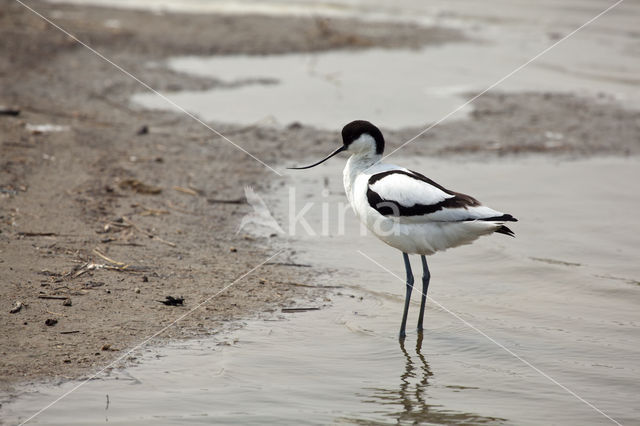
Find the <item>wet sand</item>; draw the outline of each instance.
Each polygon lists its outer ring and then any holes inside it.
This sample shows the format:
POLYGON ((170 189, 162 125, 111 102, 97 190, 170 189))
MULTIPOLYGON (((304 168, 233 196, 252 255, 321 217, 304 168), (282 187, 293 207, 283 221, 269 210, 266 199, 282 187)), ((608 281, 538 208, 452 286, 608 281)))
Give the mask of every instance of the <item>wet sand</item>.
MULTIPOLYGON (((11 60, 0 62, 1 104, 18 106, 19 117, 1 116, 0 286, 3 293, 0 371, 4 402, 24 390, 24 381, 78 378, 104 366, 130 348, 274 253, 276 247, 286 247, 281 260, 258 270, 216 300, 159 336, 162 340, 209 335, 243 326, 239 321, 308 300, 323 301, 324 290, 313 291, 302 285, 322 282, 314 275, 331 264, 329 260, 316 268, 297 268, 296 246, 278 238, 257 238, 235 232, 242 217, 252 209, 242 202, 244 184, 267 189, 271 172, 185 116, 169 112, 145 111, 129 103, 130 94, 141 90, 136 84, 10 0, 0 16, 0 52, 11 60), (166 307, 158 302, 168 295, 185 297, 186 307, 166 307), (26 124, 52 124, 69 127, 62 131, 41 133, 26 124), (88 269, 90 263, 119 267, 116 261, 132 266, 128 271, 88 269), (73 306, 62 306, 62 299, 42 299, 38 296, 71 297, 73 306), (25 305, 19 313, 8 313, 18 300, 25 305), (56 326, 44 326, 46 319, 57 319, 56 326), (146 125, 149 133, 137 134, 146 125)), ((221 54, 265 54, 377 47, 411 47, 469 42, 469 37, 456 29, 397 24, 353 25, 353 21, 247 16, 164 15, 33 2, 33 6, 159 90, 176 91, 224 87, 225 81, 168 70, 163 61, 171 56, 221 54)), ((585 157, 603 154, 625 156, 640 152, 640 122, 637 110, 605 95, 599 99, 564 93, 492 93, 477 100, 468 120, 443 124, 427 134, 421 144, 411 144, 403 154, 491 158, 535 153, 548 156, 585 157)), ((336 142, 337 132, 314 129, 303 124, 286 127, 247 127, 213 122, 215 127, 270 165, 300 162, 325 153, 336 142)), ((390 147, 397 146, 420 131, 418 127, 387 132, 390 147)), ((613 277, 634 281, 634 274, 613 277)), ((134 362, 136 355, 122 361, 134 362)))

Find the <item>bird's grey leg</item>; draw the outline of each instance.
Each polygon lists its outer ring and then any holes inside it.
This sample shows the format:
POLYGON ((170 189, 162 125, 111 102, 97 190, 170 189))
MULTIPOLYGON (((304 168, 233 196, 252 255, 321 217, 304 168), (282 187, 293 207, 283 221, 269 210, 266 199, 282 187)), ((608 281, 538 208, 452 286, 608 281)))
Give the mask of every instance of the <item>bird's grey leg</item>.
POLYGON ((418 322, 418 332, 422 332, 423 328, 423 321, 427 295, 430 278, 430 274, 427 263, 426 257, 423 254, 421 257, 423 269, 423 273, 422 280, 423 285, 420 310, 418 322))
POLYGON ((403 256, 406 272, 406 293, 404 309, 399 337, 403 340, 406 336, 406 324, 411 295, 413 287, 414 282, 414 278, 412 272, 408 254, 403 252, 403 256))

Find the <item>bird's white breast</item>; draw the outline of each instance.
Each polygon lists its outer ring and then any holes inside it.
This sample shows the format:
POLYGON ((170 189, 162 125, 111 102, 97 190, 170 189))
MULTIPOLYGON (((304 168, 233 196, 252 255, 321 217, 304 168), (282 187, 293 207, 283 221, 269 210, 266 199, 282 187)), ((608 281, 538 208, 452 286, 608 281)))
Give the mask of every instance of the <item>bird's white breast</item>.
POLYGON ((368 187, 368 181, 371 176, 377 173, 397 169, 403 169, 394 165, 378 163, 374 164, 375 160, 355 155, 349 158, 343 171, 343 182, 346 195, 356 215, 366 224, 365 220, 367 212, 370 208, 367 202, 366 194, 368 187))

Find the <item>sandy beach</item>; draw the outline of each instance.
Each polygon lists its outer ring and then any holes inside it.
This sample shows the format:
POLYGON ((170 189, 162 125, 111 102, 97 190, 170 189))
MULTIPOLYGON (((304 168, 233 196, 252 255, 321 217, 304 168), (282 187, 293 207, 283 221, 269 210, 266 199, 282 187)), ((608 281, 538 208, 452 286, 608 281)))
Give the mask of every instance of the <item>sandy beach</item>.
MULTIPOLYGON (((145 338, 173 323, 153 340, 157 343, 209 336, 236 329, 262 313, 303 306, 328 306, 325 271, 312 268, 298 260, 296 248, 280 236, 260 237, 237 231, 240 221, 252 208, 245 202, 245 186, 266 190, 272 184, 272 171, 183 113, 143 109, 130 104, 130 95, 146 91, 143 86, 18 3, 4 0, 0 1, 0 265, 0 388, 5 402, 12 399, 26 383, 63 381, 85 377, 106 365, 145 338), (174 325, 174 320, 232 283, 237 283, 174 325), (182 306, 163 305, 166 296, 185 298, 182 306)), ((174 71, 165 61, 174 56, 263 55, 370 49, 411 49, 479 42, 457 28, 396 22, 362 22, 349 18, 301 17, 246 15, 159 13, 32 1, 27 4, 159 92, 197 91, 225 87, 226 81, 174 71)), ((637 156, 640 152, 640 112, 604 92, 598 97, 547 91, 505 92, 496 89, 477 99, 468 118, 441 124, 402 151, 404 157, 496 159, 530 157, 554 159, 637 156)), ((207 121, 210 126, 268 165, 301 163, 325 154, 336 145, 339 130, 317 129, 302 122, 280 126, 246 125, 207 121)), ((390 147, 397 147, 423 129, 417 125, 384 131, 390 147)), ((132 354, 118 365, 127 365, 138 360, 132 354)))

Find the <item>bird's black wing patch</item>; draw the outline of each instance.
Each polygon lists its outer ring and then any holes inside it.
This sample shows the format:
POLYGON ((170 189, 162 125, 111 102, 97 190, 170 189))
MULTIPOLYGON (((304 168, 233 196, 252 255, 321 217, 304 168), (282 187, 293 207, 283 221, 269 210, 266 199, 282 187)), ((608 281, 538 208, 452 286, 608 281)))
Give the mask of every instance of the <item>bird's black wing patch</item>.
POLYGON ((489 221, 503 222, 506 221, 517 222, 518 220, 510 214, 502 214, 504 215, 478 219, 476 220, 489 221))
POLYGON ((405 217, 426 215, 447 208, 465 208, 481 205, 476 199, 468 195, 455 192, 447 189, 421 174, 413 171, 393 170, 382 172, 371 176, 368 182, 367 197, 369 205, 384 216, 405 217), (437 203, 431 204, 415 204, 409 207, 400 204, 393 200, 385 200, 376 192, 370 187, 380 180, 394 174, 401 174, 426 183, 441 190, 446 193, 453 196, 437 203))

